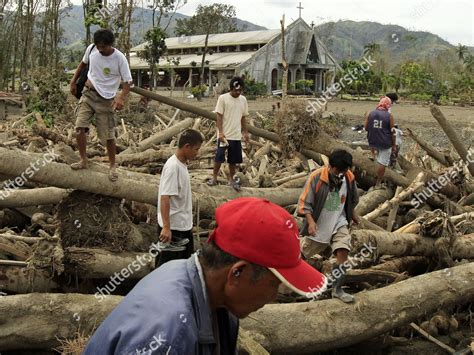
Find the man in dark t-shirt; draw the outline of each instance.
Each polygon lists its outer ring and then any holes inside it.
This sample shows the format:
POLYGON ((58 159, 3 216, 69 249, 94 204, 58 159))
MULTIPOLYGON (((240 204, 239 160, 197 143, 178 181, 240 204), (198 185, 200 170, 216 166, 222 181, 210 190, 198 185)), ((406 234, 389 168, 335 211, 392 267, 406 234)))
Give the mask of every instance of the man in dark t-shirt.
POLYGON ((368 133, 368 140, 372 153, 376 153, 376 159, 379 164, 379 168, 377 172, 377 177, 376 188, 380 187, 385 172, 385 168, 390 165, 390 156, 392 152, 396 150, 396 145, 394 131, 394 120, 393 116, 389 111, 392 105, 390 98, 386 97, 382 97, 376 109, 366 115, 365 125, 365 129, 368 133))

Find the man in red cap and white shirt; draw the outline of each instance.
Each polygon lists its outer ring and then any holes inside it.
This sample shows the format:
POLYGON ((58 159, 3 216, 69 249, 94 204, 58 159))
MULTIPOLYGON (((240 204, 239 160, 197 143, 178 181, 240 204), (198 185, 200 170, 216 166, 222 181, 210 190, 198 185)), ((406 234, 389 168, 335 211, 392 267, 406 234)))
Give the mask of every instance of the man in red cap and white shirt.
POLYGON ((97 329, 86 348, 84 354, 134 354, 138 353, 161 354, 236 354, 239 318, 244 318, 276 298, 281 282, 298 294, 311 298, 314 293, 323 292, 327 282, 324 276, 301 259, 298 228, 294 219, 286 210, 266 200, 250 197, 235 199, 216 208, 216 227, 204 248, 186 260, 175 260, 168 262, 142 279, 97 329))

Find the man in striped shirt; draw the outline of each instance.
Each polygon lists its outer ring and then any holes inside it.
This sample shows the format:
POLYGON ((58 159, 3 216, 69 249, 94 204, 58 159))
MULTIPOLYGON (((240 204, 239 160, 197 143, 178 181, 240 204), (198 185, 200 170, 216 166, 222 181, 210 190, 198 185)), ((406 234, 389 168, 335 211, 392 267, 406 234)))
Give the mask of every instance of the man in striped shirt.
POLYGON ((322 167, 311 174, 299 199, 298 213, 306 218, 301 232, 302 236, 300 242, 302 255, 307 260, 318 254, 322 255, 330 247, 331 251, 336 257, 336 263, 333 267, 332 275, 329 279, 332 284, 332 297, 338 298, 347 303, 354 301, 354 297, 342 290, 346 272, 348 268, 348 254, 351 249, 351 237, 348 229, 352 221, 358 223, 358 218, 355 213, 354 209, 358 202, 358 194, 354 174, 349 170, 352 166, 352 155, 344 150, 336 150, 329 156, 329 166, 322 167))

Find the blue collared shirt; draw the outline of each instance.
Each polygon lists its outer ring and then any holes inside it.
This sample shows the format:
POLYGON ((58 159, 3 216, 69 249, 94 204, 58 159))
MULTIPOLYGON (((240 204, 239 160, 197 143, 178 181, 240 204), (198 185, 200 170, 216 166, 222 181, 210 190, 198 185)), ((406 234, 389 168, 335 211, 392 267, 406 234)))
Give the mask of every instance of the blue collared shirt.
MULTIPOLYGON (((214 353, 216 346, 212 324, 212 315, 210 307, 205 295, 205 287, 198 271, 199 259, 194 255, 186 260, 176 260, 168 262, 142 279, 135 287, 101 324, 91 338, 84 352, 87 355, 121 354, 125 355, 152 354, 197 354, 210 355, 214 353)), ((238 327, 238 319, 223 308, 216 311, 219 328, 219 342, 221 354, 235 354, 236 350, 238 327)))

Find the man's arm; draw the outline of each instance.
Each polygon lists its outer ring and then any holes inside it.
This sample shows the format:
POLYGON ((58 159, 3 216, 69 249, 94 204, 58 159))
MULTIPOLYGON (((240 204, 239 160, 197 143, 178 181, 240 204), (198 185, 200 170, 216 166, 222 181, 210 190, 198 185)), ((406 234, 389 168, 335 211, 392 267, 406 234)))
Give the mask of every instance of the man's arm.
POLYGON ((216 113, 216 124, 218 131, 218 135, 219 139, 224 139, 225 137, 223 130, 223 115, 217 112, 216 113))
POLYGON ((248 131, 247 124, 246 116, 242 116, 241 121, 241 125, 243 133, 244 139, 247 143, 249 140, 249 135, 248 131))
POLYGON ((166 195, 162 195, 160 198, 160 211, 162 219, 163 225, 162 230, 160 234, 160 241, 165 243, 169 243, 171 240, 170 217, 170 200, 171 196, 166 195))
POLYGON ((315 201, 315 177, 310 176, 305 186, 304 190, 299 199, 298 207, 298 211, 300 215, 304 215, 308 225, 308 235, 315 235, 317 230, 317 226, 316 222, 313 217, 313 205, 315 201))
POLYGON ((367 132, 368 130, 369 116, 368 112, 365 117, 365 121, 364 128, 367 132))
POLYGON ((123 83, 122 84, 122 90, 120 94, 115 97, 112 105, 115 110, 122 110, 125 104, 125 101, 130 91, 130 83, 126 82, 125 82, 123 83))

